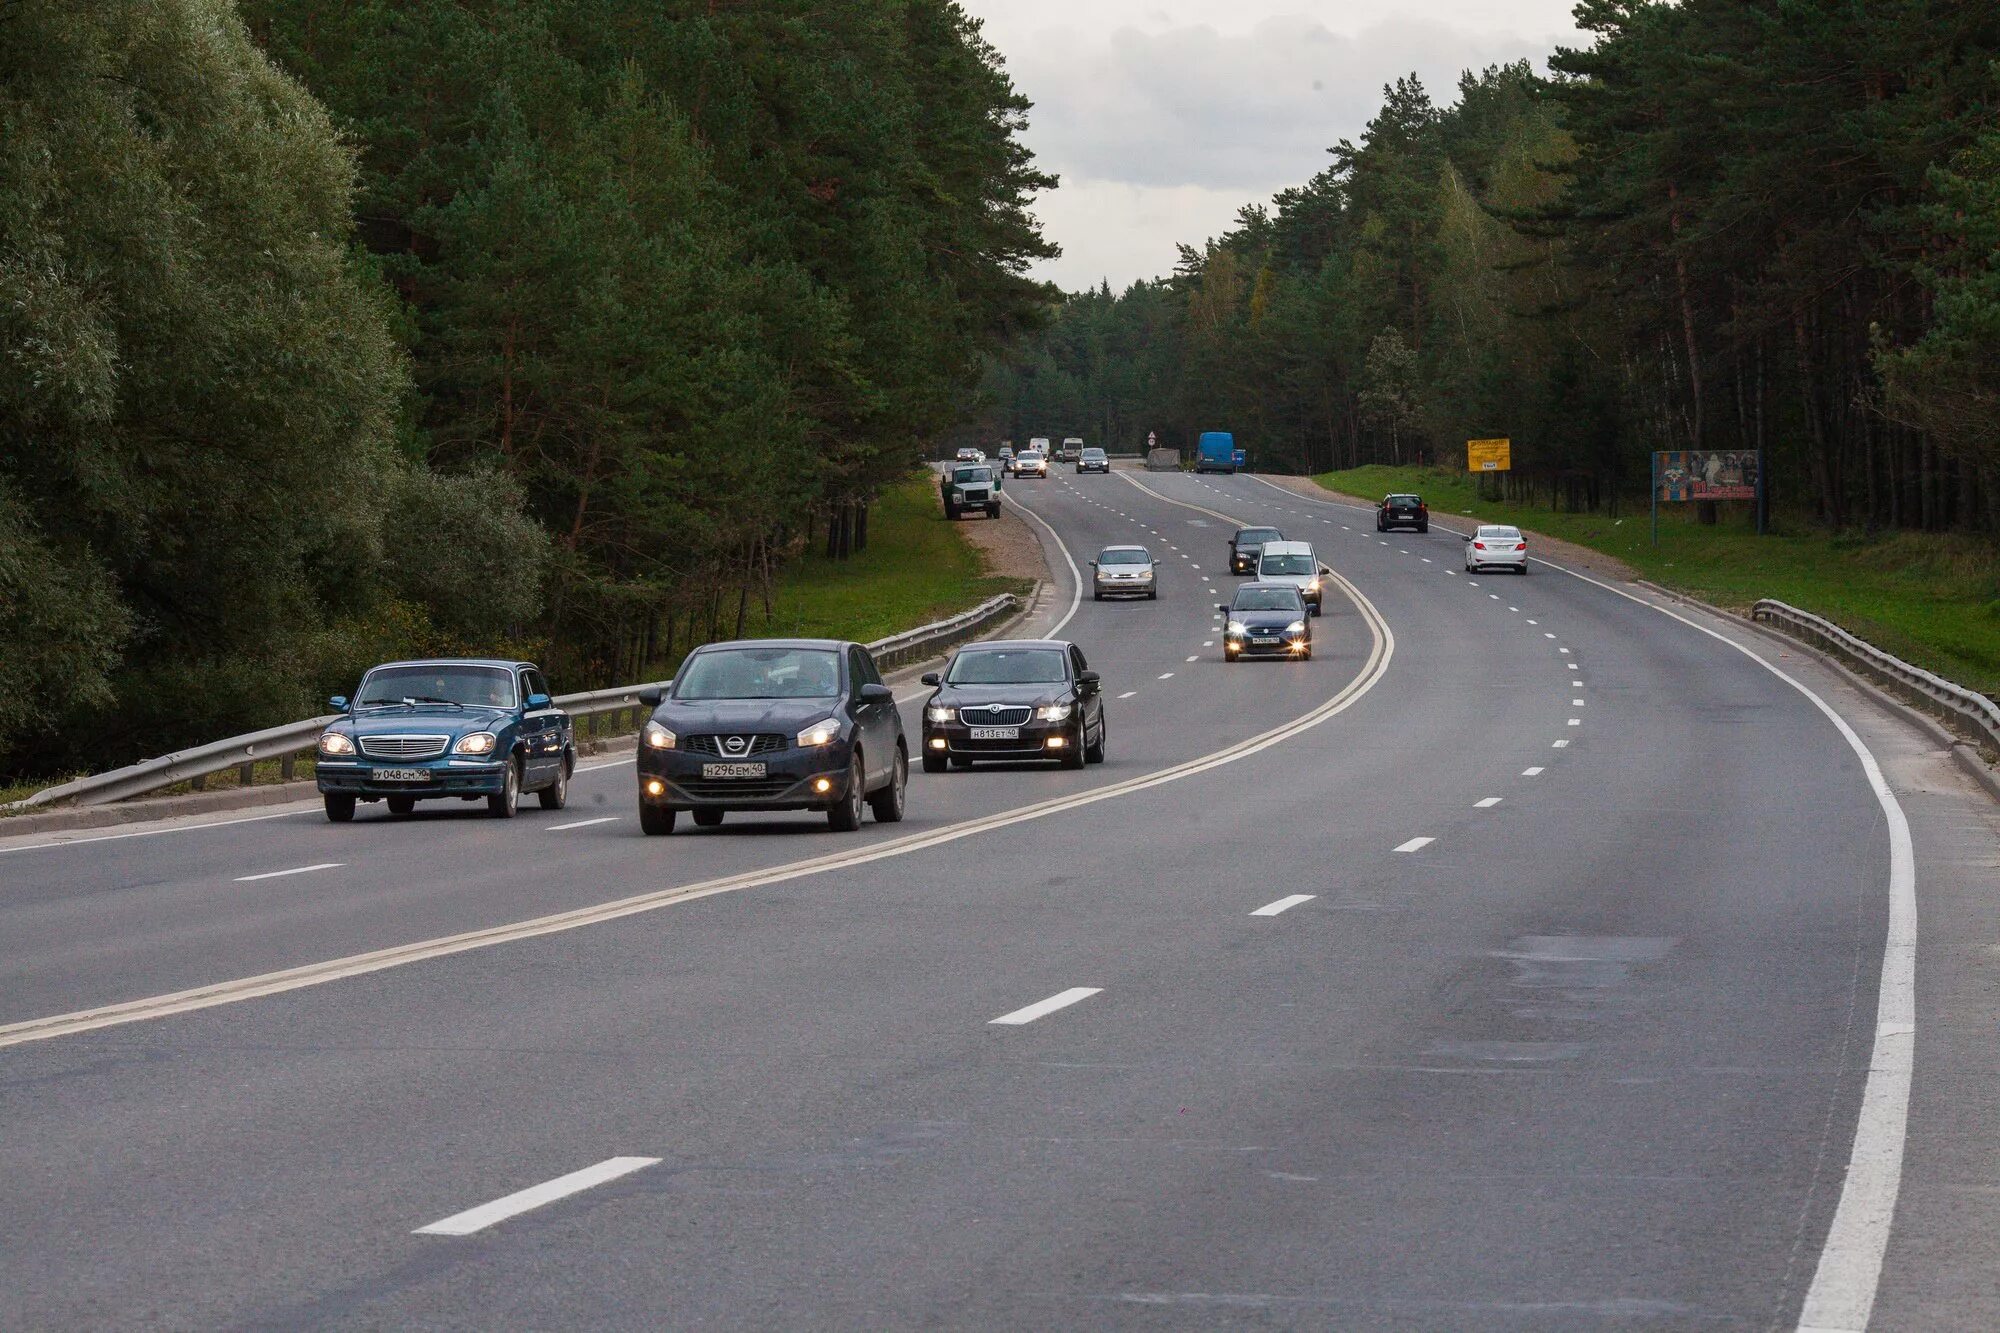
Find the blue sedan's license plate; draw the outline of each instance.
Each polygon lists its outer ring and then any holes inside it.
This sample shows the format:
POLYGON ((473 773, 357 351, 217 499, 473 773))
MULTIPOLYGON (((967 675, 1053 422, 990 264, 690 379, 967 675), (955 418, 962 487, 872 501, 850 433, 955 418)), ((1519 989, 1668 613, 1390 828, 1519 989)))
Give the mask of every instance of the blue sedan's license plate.
POLYGON ((708 763, 703 765, 703 779, 764 779, 767 775, 767 766, 763 763, 708 763))
POLYGON ((372 770, 372 779, 377 782, 385 782, 424 783, 432 780, 432 774, 424 769, 376 768, 372 770))

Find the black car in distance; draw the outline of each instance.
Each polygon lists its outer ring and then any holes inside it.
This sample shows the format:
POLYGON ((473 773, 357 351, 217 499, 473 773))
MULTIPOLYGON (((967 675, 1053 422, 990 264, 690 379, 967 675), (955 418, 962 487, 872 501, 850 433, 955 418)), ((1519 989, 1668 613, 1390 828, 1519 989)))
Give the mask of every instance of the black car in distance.
POLYGON ((1405 493, 1387 495, 1378 506, 1377 530, 1383 532, 1410 526, 1420 533, 1428 533, 1429 517, 1427 505, 1420 495, 1405 493))
POLYGON ((1274 527, 1246 527, 1238 530, 1230 540, 1229 566, 1231 574, 1254 574, 1257 570, 1262 548, 1265 543, 1285 540, 1282 532, 1274 527))
POLYGON ((1107 729, 1100 679, 1074 644, 1055 640, 1001 640, 968 645, 955 653, 944 672, 924 674, 922 682, 935 688, 924 709, 922 758, 925 772, 942 772, 947 766, 968 767, 978 760, 1030 761, 1054 759, 1070 770, 1104 761, 1107 729))
POLYGON ((1225 661, 1233 662, 1256 656, 1275 657, 1303 661, 1312 658, 1312 623, 1300 590, 1292 584, 1252 582, 1238 586, 1231 602, 1217 604, 1217 610, 1225 616, 1223 644, 1225 661))
POLYGON ((670 834, 680 811, 689 811, 699 826, 717 826, 730 811, 824 810, 834 831, 852 831, 860 826, 865 807, 883 824, 903 819, 908 772, 907 742, 896 702, 866 648, 851 642, 803 639, 729 642, 703 646, 688 657, 668 689, 642 691, 641 700, 655 709, 641 734, 637 755, 640 824, 647 835, 670 834))

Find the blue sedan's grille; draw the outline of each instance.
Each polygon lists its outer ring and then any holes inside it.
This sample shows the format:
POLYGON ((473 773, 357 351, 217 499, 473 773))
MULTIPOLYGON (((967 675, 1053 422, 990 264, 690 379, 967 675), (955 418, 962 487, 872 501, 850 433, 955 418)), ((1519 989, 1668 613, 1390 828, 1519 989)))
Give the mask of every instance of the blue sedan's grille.
POLYGON ((360 737, 358 743, 361 754, 372 758, 389 759, 426 759, 435 757, 444 753, 449 737, 441 735, 377 735, 360 737))

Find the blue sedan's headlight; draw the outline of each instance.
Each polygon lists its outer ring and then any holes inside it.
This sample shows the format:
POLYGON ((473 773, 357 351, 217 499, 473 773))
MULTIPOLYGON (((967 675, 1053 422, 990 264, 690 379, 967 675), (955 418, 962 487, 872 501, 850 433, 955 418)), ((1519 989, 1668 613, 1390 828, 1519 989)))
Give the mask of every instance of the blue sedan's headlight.
POLYGON ((330 756, 352 756, 355 752, 355 745, 351 737, 341 732, 330 730, 322 733, 319 739, 318 747, 321 753, 330 756))
POLYGON ((491 754, 497 746, 497 736, 490 732, 476 732, 463 737, 454 745, 453 753, 458 755, 479 756, 491 754))

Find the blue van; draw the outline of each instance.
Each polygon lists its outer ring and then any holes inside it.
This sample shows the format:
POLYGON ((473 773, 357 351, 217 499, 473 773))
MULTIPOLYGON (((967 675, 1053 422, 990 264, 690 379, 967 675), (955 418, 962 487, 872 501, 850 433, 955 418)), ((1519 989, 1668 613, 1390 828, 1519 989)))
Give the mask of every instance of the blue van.
POLYGON ((1213 471, 1232 474, 1237 470, 1242 456, 1236 448, 1233 435, 1227 432, 1205 432, 1200 436, 1195 470, 1198 474, 1213 471))

